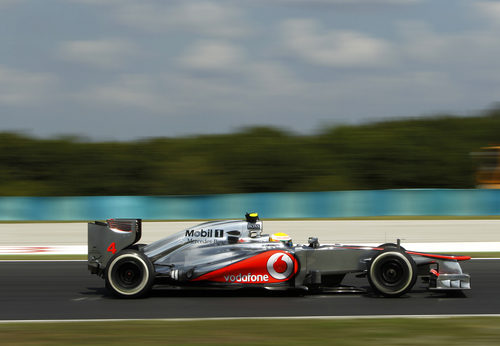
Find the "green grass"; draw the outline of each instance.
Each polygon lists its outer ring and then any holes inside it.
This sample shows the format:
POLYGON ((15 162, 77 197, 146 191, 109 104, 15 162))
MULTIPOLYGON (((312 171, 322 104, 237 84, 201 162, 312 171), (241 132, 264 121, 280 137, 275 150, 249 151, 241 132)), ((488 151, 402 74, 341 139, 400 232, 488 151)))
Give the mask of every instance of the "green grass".
POLYGON ((0 324, 0 339, 4 345, 139 345, 163 344, 184 345, 322 345, 328 344, 341 345, 449 345, 457 346, 466 345, 497 345, 500 338, 500 317, 484 317, 462 318, 451 318, 415 319, 411 318, 330 320, 326 319, 300 320, 267 320, 263 319, 235 320, 181 321, 148 321, 102 322, 28 323, 0 324))

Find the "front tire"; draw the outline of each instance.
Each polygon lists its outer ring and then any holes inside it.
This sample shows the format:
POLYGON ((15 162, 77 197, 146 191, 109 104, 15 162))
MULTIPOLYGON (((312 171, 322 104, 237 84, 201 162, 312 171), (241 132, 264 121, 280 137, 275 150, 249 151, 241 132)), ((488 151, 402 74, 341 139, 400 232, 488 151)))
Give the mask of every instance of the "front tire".
POLYGON ((390 249, 396 251, 398 251, 398 249, 405 251, 405 248, 399 245, 399 246, 395 243, 384 243, 380 245, 379 244, 378 248, 383 248, 381 249, 386 250, 390 249))
POLYGON ((374 291, 386 297, 398 297, 410 291, 416 282, 417 274, 417 268, 415 263, 411 257, 404 252, 397 251, 396 249, 390 248, 375 256, 371 261, 368 270, 368 280, 374 291))
POLYGON ((126 249, 118 253, 110 259, 105 274, 106 288, 114 295, 121 298, 138 298, 147 294, 151 289, 154 279, 154 267, 149 258, 139 251, 130 249, 126 249))

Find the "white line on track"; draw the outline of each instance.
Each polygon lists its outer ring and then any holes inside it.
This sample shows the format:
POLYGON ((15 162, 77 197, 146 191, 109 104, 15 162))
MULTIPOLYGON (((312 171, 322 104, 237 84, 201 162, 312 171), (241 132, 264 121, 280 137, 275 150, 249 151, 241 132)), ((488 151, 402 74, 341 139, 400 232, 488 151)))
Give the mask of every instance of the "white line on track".
POLYGON ((140 319, 63 319, 59 320, 55 319, 49 320, 0 320, 0 324, 31 323, 81 323, 104 322, 178 322, 201 321, 215 321, 238 320, 299 320, 303 319, 308 320, 337 320, 360 319, 398 319, 402 318, 409 319, 428 319, 451 318, 493 317, 500 317, 500 314, 456 314, 454 315, 361 315, 339 316, 286 316, 282 317, 278 316, 272 317, 228 317, 194 318, 162 318, 140 319))

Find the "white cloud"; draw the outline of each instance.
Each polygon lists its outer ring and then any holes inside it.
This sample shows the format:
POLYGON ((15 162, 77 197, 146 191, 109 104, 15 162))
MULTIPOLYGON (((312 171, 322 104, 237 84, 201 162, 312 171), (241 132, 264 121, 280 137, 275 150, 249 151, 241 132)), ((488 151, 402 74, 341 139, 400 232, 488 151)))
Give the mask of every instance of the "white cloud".
POLYGON ((196 69, 209 70, 228 70, 238 66, 244 61, 244 55, 240 48, 227 42, 211 40, 205 40, 203 41, 199 41, 191 46, 180 60, 180 62, 183 66, 196 69))
POLYGON ((168 96, 159 94, 159 89, 157 82, 153 76, 141 74, 124 74, 114 81, 106 84, 94 86, 88 88, 75 95, 75 98, 87 104, 92 104, 99 107, 127 108, 132 107, 144 110, 150 112, 159 112, 168 108, 168 96))
MULTIPOLYGON (((89 87, 76 94, 74 98, 87 106, 99 108, 103 107, 116 110, 132 108, 148 114, 155 114, 159 116, 180 117, 184 115, 197 116, 203 116, 208 113, 219 113, 222 117, 226 116, 230 117, 243 112, 249 111, 257 105, 262 106, 267 103, 279 103, 274 97, 295 97, 305 90, 300 89, 301 84, 286 67, 275 63, 262 63, 242 64, 236 74, 231 74, 231 78, 218 78, 222 74, 217 70, 210 76, 171 71, 167 73, 154 75, 136 74, 125 74, 108 83, 89 87)), ((286 104, 279 106, 286 108, 286 104)))
POLYGON ((249 92, 257 92, 266 95, 286 95, 290 96, 299 94, 308 90, 304 88, 305 83, 297 79, 295 75, 286 65, 275 62, 269 61, 267 62, 257 62, 252 64, 246 65, 242 67, 249 82, 249 92))
POLYGON ((394 60, 391 44, 381 39, 374 38, 359 32, 347 30, 330 30, 321 32, 319 24, 316 20, 308 19, 290 19, 285 21, 281 25, 281 30, 285 45, 287 49, 302 59, 312 64, 333 67, 370 67, 391 64, 394 60))
POLYGON ((498 58, 500 54, 500 46, 498 43, 498 32, 493 29, 487 29, 479 31, 467 31, 451 33, 440 33, 433 30, 428 24, 420 22, 408 22, 404 23, 400 23, 398 31, 401 33, 403 40, 399 47, 401 54, 406 56, 406 59, 420 63, 434 64, 442 70, 449 70, 451 67, 459 70, 461 75, 469 73, 477 73, 483 68, 491 68, 498 69, 500 66, 498 58))
POLYGON ((178 30, 182 30, 206 36, 232 38, 245 36, 250 33, 250 28, 246 25, 241 10, 227 3, 222 4, 217 2, 199 1, 170 1, 159 4, 159 3, 140 2, 133 4, 127 4, 116 9, 116 17, 119 22, 126 25, 150 32, 164 33, 178 30))
MULTIPOLYGON (((392 73, 385 75, 378 75, 374 74, 370 75, 354 76, 341 81, 337 86, 335 93, 339 100, 347 100, 355 107, 356 100, 362 98, 364 104, 379 104, 384 107, 389 102, 397 101, 399 103, 403 101, 408 104, 420 104, 427 108, 430 105, 443 104, 447 104, 458 101, 465 96, 461 91, 463 91, 447 73, 422 70, 417 71, 409 71, 398 73, 392 73)), ((406 115, 418 115, 416 114, 403 114, 406 115)))
MULTIPOLYGON (((102 5, 106 6, 115 5, 122 5, 133 2, 133 0, 70 0, 71 2, 92 5, 98 5, 102 6, 102 5)), ((67 1, 69 0, 65 0, 63 1, 67 1)))
POLYGON ((25 1, 26 0, 0 0, 0 8, 4 8, 15 5, 19 4, 25 1))
POLYGON ((269 61, 244 64, 238 74, 229 78, 219 78, 205 75, 170 71, 166 73, 155 75, 123 75, 109 83, 92 87, 82 91, 79 98, 83 105, 94 107, 99 111, 108 110, 115 112, 127 111, 136 115, 141 113, 150 120, 169 119, 173 127, 180 129, 185 133, 200 133, 228 131, 232 127, 256 124, 281 125, 288 124, 296 129, 313 130, 321 119, 327 122, 340 112, 345 122, 351 116, 357 119, 377 116, 416 115, 432 109, 442 109, 451 104, 463 104, 469 97, 467 86, 459 85, 448 73, 422 70, 399 73, 392 71, 382 74, 371 73, 347 74, 342 77, 319 80, 300 80, 286 65, 269 61), (407 114, 408 106, 413 110, 411 114, 407 114))
POLYGON ((411 60, 427 63, 442 63, 447 51, 451 48, 455 39, 449 36, 447 37, 435 33, 427 23, 416 21, 411 21, 398 24, 398 31, 403 38, 403 42, 399 47, 402 54, 404 54, 411 60))
POLYGON ((67 61, 86 64, 102 68, 115 68, 124 66, 129 59, 137 54, 138 49, 134 44, 126 40, 120 39, 101 39, 99 40, 89 40, 67 41, 60 44, 57 54, 59 57, 67 61))
POLYGON ((191 112, 204 114, 203 110, 210 110, 214 108, 227 108, 232 102, 231 98, 240 93, 241 85, 227 80, 216 83, 209 79, 196 77, 188 74, 181 74, 174 72, 166 74, 151 75, 141 74, 125 74, 108 83, 89 87, 73 96, 87 106, 102 107, 113 109, 126 109, 133 108, 147 114, 178 116, 191 112), (225 97, 229 98, 223 102, 219 101, 225 97))
POLYGON ((49 73, 29 72, 11 68, 0 65, 0 104, 14 106, 31 106, 46 102, 51 96, 58 82, 57 78, 49 73))
POLYGON ((490 20, 494 25, 498 25, 500 21, 500 2, 498 1, 482 1, 472 4, 477 12, 484 17, 490 20))
MULTIPOLYGON (((313 129, 321 119, 328 122, 334 118, 357 121, 371 117, 414 115, 446 109, 452 104, 453 110, 489 102, 499 95, 498 81, 500 77, 498 36, 485 19, 473 28, 477 31, 471 31, 471 24, 460 30, 442 32, 423 22, 412 22, 395 25, 397 19, 391 18, 384 29, 395 28, 388 36, 376 36, 363 29, 377 24, 369 21, 362 26, 345 22, 345 30, 338 30, 338 23, 322 22, 318 19, 285 19, 297 10, 272 13, 263 20, 253 18, 255 27, 262 23, 262 37, 245 37, 250 31, 244 21, 244 13, 233 6, 245 5, 247 0, 235 2, 170 1, 166 2, 106 0, 111 14, 123 24, 142 30, 136 38, 147 38, 139 44, 145 47, 161 38, 167 44, 182 46, 180 50, 150 45, 149 67, 138 70, 135 64, 125 65, 136 57, 136 47, 126 40, 69 41, 60 46, 63 59, 105 68, 97 71, 99 78, 89 78, 93 83, 108 78, 103 84, 82 85, 76 95, 78 109, 92 107, 99 114, 108 112, 126 123, 127 119, 144 117, 159 124, 169 123, 166 133, 174 127, 185 132, 198 133, 225 131, 231 127, 252 124, 288 125, 298 129, 313 129), (277 34, 270 29, 281 20, 277 34), (127 68, 118 71, 111 68, 122 65, 127 68), (312 68, 306 64, 328 68, 312 68), (157 71, 142 74, 137 71, 157 71)), ((309 3, 305 0, 268 0, 273 3, 309 3)), ((310 0, 327 4, 345 4, 343 0, 310 0)), ((407 4, 403 1, 380 0, 376 3, 407 4)), ((372 1, 352 0, 357 4, 369 5, 372 1)), ((97 0, 79 0, 88 3, 102 4, 97 0)), ((247 9, 258 13, 258 6, 247 9)), ((125 29, 113 23, 115 30, 125 29)))
MULTIPOLYGON (((274 2, 276 3, 291 4, 312 5, 310 4, 331 5, 410 5, 424 1, 422 0, 267 0, 266 3, 270 3, 274 2)), ((249 0, 254 1, 256 0, 249 0)))

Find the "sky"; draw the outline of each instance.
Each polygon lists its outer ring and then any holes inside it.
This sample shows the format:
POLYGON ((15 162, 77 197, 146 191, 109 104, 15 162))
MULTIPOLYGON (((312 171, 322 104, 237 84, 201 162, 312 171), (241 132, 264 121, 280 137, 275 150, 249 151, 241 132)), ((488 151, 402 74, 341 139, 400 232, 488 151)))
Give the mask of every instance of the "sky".
POLYGON ((130 140, 143 138, 227 133, 251 126, 272 126, 303 134, 318 133, 323 127, 443 113, 467 115, 500 102, 500 1, 444 0, 72 0, 0 0, 0 131, 16 131, 40 137, 75 135, 94 140, 130 140))

